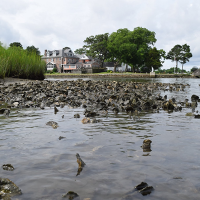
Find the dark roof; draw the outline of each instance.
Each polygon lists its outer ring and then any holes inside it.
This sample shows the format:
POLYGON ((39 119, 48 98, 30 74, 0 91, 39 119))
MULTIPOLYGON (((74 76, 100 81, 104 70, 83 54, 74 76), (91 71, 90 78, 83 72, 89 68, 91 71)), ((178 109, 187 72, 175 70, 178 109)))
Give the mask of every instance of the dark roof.
POLYGON ((90 61, 83 64, 95 64, 93 63, 98 64, 99 64, 99 63, 93 60, 94 61, 90 61))

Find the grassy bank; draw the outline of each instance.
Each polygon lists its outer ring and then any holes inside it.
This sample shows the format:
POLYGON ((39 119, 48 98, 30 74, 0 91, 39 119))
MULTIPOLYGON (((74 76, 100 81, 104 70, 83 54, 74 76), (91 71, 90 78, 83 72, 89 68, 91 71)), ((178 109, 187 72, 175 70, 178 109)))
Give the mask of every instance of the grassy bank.
POLYGON ((103 72, 105 73, 101 73, 85 74, 67 73, 59 73, 45 74, 45 77, 48 78, 87 78, 104 77, 114 77, 131 78, 196 78, 192 76, 187 74, 156 74, 156 76, 150 76, 150 74, 148 73, 130 73, 132 72, 126 73, 107 73, 103 72))
POLYGON ((38 56, 33 52, 31 53, 18 47, 14 47, 6 48, 0 46, 0 78, 11 77, 23 78, 28 79, 35 79, 42 80, 44 79, 44 75, 46 64, 45 62, 41 60, 40 56, 38 56))

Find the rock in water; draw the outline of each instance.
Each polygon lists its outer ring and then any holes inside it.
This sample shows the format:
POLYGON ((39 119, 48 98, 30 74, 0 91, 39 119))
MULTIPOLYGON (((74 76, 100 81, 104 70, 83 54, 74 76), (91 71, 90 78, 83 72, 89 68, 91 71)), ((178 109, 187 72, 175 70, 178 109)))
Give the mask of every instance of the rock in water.
POLYGON ((58 123, 53 121, 50 121, 45 124, 51 126, 55 129, 58 127, 58 123))
POLYGON ((10 111, 9 109, 6 109, 3 114, 5 117, 9 117, 10 111))
POLYGON ((136 186, 135 185, 135 189, 140 190, 148 186, 149 185, 145 182, 142 182, 136 186))
POLYGON ((79 165, 79 168, 81 168, 85 166, 86 165, 80 157, 80 156, 77 152, 76 156, 78 165, 79 165))
POLYGON ((154 189, 152 186, 148 186, 144 188, 139 191, 143 196, 145 196, 151 193, 154 189))
POLYGON ((80 118, 80 115, 78 114, 74 114, 74 118, 80 118))
POLYGON ((60 136, 58 139, 61 140, 67 137, 60 136))
POLYGON ((22 193, 18 186, 17 186, 10 180, 6 178, 0 178, 0 198, 3 199, 7 200, 7 199, 9 200, 10 198, 10 197, 18 195, 21 195, 22 193))
POLYGON ((152 141, 149 139, 145 139, 143 142, 143 143, 142 147, 144 152, 150 152, 151 150, 151 145, 152 141))
POLYGON ((54 107, 54 114, 57 114, 58 110, 59 111, 55 105, 54 107))
POLYGON ((84 124, 90 123, 90 118, 83 118, 82 121, 83 125, 84 124))
POLYGON ((69 191, 69 192, 61 197, 66 198, 68 198, 70 200, 78 200, 79 199, 79 195, 76 193, 72 191, 69 191))
POLYGON ((5 170, 12 171, 14 170, 14 167, 10 164, 5 164, 1 167, 5 170))

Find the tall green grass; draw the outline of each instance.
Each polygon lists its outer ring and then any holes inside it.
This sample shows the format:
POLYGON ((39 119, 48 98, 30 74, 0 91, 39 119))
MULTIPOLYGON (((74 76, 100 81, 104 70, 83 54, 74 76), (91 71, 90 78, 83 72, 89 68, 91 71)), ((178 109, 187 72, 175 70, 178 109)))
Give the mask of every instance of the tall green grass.
POLYGON ((42 61, 40 57, 34 52, 28 52, 25 50, 21 48, 17 47, 13 47, 5 48, 1 46, 0 47, 0 78, 11 77, 23 78, 27 79, 42 80, 44 79, 44 76, 46 65, 45 61, 42 61))

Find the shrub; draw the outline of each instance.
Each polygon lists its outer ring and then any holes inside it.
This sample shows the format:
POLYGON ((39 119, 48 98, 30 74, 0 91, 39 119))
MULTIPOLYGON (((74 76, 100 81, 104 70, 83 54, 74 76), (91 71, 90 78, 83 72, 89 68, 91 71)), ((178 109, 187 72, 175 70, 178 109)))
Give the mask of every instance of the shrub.
POLYGON ((55 72, 53 73, 58 72, 57 69, 58 68, 53 68, 53 70, 51 71, 55 72))

